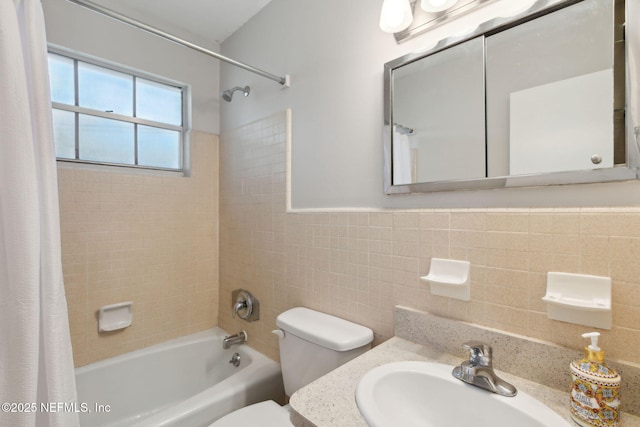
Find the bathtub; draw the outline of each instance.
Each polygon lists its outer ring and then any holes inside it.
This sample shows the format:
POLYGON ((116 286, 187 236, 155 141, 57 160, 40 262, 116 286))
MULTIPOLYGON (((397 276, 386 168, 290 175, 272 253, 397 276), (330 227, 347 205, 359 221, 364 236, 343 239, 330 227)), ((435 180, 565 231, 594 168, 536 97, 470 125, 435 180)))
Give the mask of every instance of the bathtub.
POLYGON ((75 369, 78 395, 78 410, 82 427, 121 427, 125 426, 146 427, 195 427, 206 426, 229 412, 252 403, 270 399, 279 400, 284 396, 280 365, 244 344, 223 351, 222 340, 226 334, 220 327, 208 330, 75 369), (240 366, 234 367, 230 361, 236 351, 240 356, 240 366))

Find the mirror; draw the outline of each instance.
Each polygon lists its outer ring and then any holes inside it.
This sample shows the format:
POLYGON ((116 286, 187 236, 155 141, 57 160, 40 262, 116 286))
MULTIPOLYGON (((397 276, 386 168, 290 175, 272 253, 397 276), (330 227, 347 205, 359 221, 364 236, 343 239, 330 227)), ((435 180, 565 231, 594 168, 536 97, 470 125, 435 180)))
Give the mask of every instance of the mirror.
MULTIPOLYGON (((509 18, 497 18, 483 25, 468 37, 443 40, 428 53, 407 55, 385 64, 385 189, 388 194, 398 193, 611 181, 637 178, 637 149, 633 141, 633 119, 625 116, 625 58, 624 31, 625 2, 621 0, 539 1, 523 14, 509 18)), ((627 0, 628 7, 635 7, 640 0, 627 0)))
POLYGON ((484 46, 481 38, 475 38, 433 55, 399 68, 394 74, 394 98, 404 101, 394 103, 393 168, 393 183, 406 184, 454 179, 481 178, 485 176, 485 149, 484 126, 485 121, 483 68, 484 46), (424 136, 429 135, 428 141, 424 136))

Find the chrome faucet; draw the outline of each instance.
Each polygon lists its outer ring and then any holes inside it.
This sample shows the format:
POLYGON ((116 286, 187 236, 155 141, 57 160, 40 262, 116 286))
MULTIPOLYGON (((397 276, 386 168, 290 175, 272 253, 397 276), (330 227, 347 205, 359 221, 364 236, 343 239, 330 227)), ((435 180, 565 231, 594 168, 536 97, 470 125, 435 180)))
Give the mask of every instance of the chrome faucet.
POLYGON ((453 369, 452 374, 455 378, 467 383, 490 391, 497 394, 510 397, 517 395, 517 389, 512 385, 501 379, 494 373, 492 365, 492 348, 488 344, 478 341, 471 341, 463 344, 463 348, 469 351, 469 359, 453 369))
POLYGON ((249 322, 259 320, 260 306, 258 299, 249 292, 242 289, 237 289, 232 292, 232 318, 236 318, 236 313, 240 318, 249 322))
POLYGON ((235 320, 236 315, 239 311, 244 310, 248 308, 246 300, 242 300, 237 302, 233 305, 232 318, 234 318, 235 320))
POLYGON ((232 345, 241 344, 247 341, 248 337, 246 332, 244 330, 237 333, 235 334, 230 336, 226 336, 223 340, 223 349, 229 349, 232 345))

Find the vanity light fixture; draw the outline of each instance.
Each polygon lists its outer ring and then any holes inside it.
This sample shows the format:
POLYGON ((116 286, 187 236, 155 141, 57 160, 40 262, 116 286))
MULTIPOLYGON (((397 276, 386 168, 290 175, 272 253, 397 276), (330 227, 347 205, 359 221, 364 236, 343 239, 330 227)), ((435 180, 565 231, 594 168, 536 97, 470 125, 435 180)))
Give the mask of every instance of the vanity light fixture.
POLYGON ((444 11, 454 6, 459 0, 421 0, 421 7, 424 11, 429 12, 439 12, 444 11))
MULTIPOLYGON (((486 6, 500 0, 384 0, 380 17, 380 26, 383 31, 393 34, 398 44, 419 35, 435 27, 449 22, 471 12, 477 8, 486 6)), ((511 0, 511 2, 502 2, 511 4, 509 12, 521 10, 525 2, 529 5, 536 2, 548 2, 553 0, 511 0)), ((466 33, 472 29, 470 25, 468 30, 462 32, 466 33)))
POLYGON ((525 0, 527 1, 516 3, 518 4, 512 5, 512 9, 507 9, 502 12, 499 17, 503 18, 507 18, 523 13, 527 10, 531 8, 536 1, 537 0, 525 0))
POLYGON ((382 31, 389 33, 395 33, 404 30, 410 26, 413 20, 412 8, 409 0, 384 0, 382 7, 379 24, 382 31))

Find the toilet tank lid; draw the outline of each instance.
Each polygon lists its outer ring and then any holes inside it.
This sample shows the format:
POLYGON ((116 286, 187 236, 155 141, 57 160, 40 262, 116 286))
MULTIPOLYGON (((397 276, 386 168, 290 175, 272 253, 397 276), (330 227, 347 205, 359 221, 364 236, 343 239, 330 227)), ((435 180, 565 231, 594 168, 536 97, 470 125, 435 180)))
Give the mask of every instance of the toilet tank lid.
POLYGON ((276 322, 277 326, 287 332, 318 345, 323 346, 336 351, 346 351, 364 346, 372 342, 373 338, 373 333, 371 329, 337 317, 302 307, 298 307, 286 311, 282 313, 277 317, 276 322))

